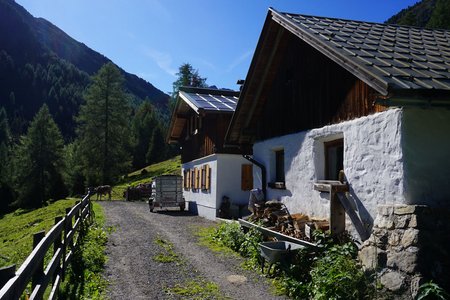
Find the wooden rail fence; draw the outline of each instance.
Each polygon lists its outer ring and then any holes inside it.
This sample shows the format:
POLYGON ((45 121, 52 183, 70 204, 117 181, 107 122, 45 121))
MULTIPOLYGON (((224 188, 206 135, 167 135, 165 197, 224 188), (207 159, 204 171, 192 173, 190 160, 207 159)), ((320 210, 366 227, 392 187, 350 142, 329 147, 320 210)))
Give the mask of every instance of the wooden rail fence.
POLYGON ((48 299, 54 299, 57 295, 58 288, 60 284, 64 279, 65 272, 67 267, 70 262, 79 241, 80 233, 84 226, 83 225, 91 222, 93 214, 90 199, 91 193, 88 193, 84 198, 71 208, 67 208, 65 217, 55 217, 55 225, 49 230, 47 234, 43 231, 34 234, 33 241, 33 249, 31 253, 17 271, 15 271, 15 265, 0 269, 0 300, 19 299, 25 290, 31 279, 31 293, 28 299, 42 299, 46 289, 51 283, 51 290, 48 299), (44 270, 44 258, 53 244, 53 255, 44 270))

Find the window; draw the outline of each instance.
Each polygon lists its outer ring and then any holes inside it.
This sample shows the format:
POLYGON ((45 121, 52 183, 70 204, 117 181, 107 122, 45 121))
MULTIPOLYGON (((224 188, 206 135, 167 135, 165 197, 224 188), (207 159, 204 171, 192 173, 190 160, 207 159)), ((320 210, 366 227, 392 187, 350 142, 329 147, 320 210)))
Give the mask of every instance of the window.
POLYGON ((285 180, 284 161, 284 149, 280 150, 275 151, 275 164, 276 176, 275 181, 278 182, 284 182, 285 180))
POLYGON ((271 171, 272 176, 272 182, 268 183, 268 186, 272 188, 283 189, 285 189, 285 179, 284 158, 284 149, 274 150, 274 157, 272 161, 273 162, 272 167, 273 171, 271 171))
POLYGON ((248 191, 252 189, 253 187, 253 165, 251 164, 243 164, 241 168, 241 190, 246 191, 248 191))
POLYGON ((325 156, 325 176, 326 180, 339 180, 339 172, 343 170, 344 152, 344 139, 338 139, 328 142, 324 142, 325 156))

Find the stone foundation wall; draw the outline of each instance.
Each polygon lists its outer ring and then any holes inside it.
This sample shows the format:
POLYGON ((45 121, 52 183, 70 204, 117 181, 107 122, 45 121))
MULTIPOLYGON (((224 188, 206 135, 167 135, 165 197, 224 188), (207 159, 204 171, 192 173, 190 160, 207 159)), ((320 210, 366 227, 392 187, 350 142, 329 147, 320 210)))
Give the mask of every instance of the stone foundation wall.
POLYGON ((450 212, 446 209, 433 209, 429 207, 420 205, 402 205, 390 206, 384 205, 378 207, 378 214, 374 222, 372 233, 369 239, 364 242, 359 253, 359 257, 365 269, 376 271, 378 282, 382 285, 384 290, 394 294, 396 299, 413 299, 417 294, 418 289, 421 284, 431 279, 448 291, 450 287, 450 212))

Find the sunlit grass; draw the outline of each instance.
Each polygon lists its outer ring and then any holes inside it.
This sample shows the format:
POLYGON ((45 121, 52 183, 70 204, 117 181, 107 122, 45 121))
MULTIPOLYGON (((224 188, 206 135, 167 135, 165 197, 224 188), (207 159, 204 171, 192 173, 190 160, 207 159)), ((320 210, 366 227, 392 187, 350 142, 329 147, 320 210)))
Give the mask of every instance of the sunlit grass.
POLYGON ((14 212, 4 215, 0 220, 0 267, 8 266, 14 264, 16 265, 17 270, 31 252, 33 243, 33 234, 43 230, 47 232, 55 225, 55 217, 60 216, 64 216, 66 208, 71 208, 78 199, 66 199, 57 201, 41 208, 30 211, 19 209, 14 212))
POLYGON ((113 187, 112 192, 112 199, 116 200, 119 199, 124 199, 123 195, 126 190, 128 186, 135 186, 141 183, 147 183, 151 182, 152 178, 161 175, 177 175, 181 174, 181 159, 180 155, 170 159, 162 162, 151 165, 139 170, 130 173, 122 179, 120 183, 113 187))

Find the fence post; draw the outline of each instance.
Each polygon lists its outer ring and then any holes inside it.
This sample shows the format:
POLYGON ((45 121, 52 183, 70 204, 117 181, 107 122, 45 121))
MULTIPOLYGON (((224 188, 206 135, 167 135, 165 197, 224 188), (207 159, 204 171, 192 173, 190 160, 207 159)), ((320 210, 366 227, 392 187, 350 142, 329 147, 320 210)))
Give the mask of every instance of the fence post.
POLYGON ((9 280, 10 279, 15 276, 15 265, 11 265, 6 267, 0 268, 0 290, 9 280))
MULTIPOLYGON (((54 242, 54 246, 53 253, 54 254, 59 250, 57 249, 61 249, 62 253, 63 254, 64 253, 62 247, 62 236, 64 233, 64 227, 63 229, 59 235, 56 238, 54 242)), ((55 270, 52 281, 53 284, 52 285, 56 282, 56 279, 58 275, 61 271, 61 262, 59 262, 58 265, 55 270)), ((62 220, 62 216, 58 216, 56 217, 55 218, 55 225, 62 220)), ((63 262, 64 260, 64 256, 65 255, 61 255, 63 262)))
MULTIPOLYGON (((44 274, 44 256, 39 262, 35 272, 32 277, 32 292, 36 286, 40 283, 44 274)), ((45 231, 41 231, 36 233, 33 235, 33 250, 45 236, 45 231)))

